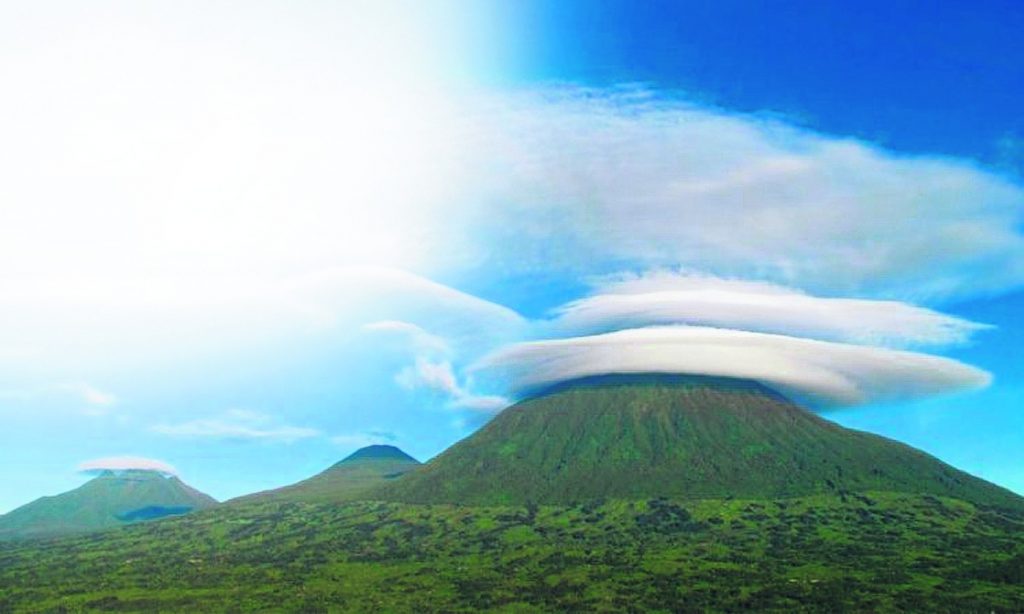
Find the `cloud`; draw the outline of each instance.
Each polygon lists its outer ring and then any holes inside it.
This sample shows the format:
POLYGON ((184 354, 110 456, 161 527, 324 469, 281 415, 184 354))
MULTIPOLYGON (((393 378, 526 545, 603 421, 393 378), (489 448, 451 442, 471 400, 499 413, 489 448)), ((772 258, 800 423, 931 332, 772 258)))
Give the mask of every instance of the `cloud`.
POLYGON ((104 471, 144 470, 155 471, 170 475, 178 475, 177 470, 169 464, 162 461, 139 457, 122 456, 124 457, 109 457, 85 461, 78 465, 77 470, 86 473, 98 473, 104 471))
POLYGON ((279 441, 289 443, 322 435, 319 430, 308 428, 276 424, 268 414, 246 410, 236 409, 227 411, 220 417, 194 420, 174 425, 163 424, 152 427, 152 431, 166 435, 181 437, 279 441))
POLYGON ((510 400, 503 396, 474 394, 460 385, 450 362, 446 361, 434 362, 422 357, 417 357, 415 364, 405 368, 397 374, 395 380, 402 387, 410 390, 425 388, 439 392, 449 398, 449 406, 453 408, 471 410, 476 412, 495 413, 511 404, 510 400))
POLYGON ((118 399, 114 394, 103 391, 87 383, 81 382, 67 383, 58 386, 59 389, 74 395, 87 406, 84 411, 87 415, 103 415, 109 412, 110 408, 117 404, 118 399))
POLYGON ((396 382, 403 387, 409 389, 424 387, 450 395, 456 395, 460 390, 451 363, 446 361, 434 362, 421 357, 417 357, 415 364, 404 369, 396 375, 396 382))
POLYGON ((452 407, 468 409, 476 412, 489 413, 496 413, 512 404, 512 401, 506 397, 498 395, 472 395, 464 394, 455 398, 452 402, 452 407))
POLYGON ((908 399, 989 385, 992 377, 984 371, 947 358, 895 350, 742 331, 686 326, 632 329, 592 336, 522 343, 503 348, 479 361, 474 370, 496 372, 510 380, 514 396, 523 396, 557 383, 593 375, 644 373, 676 373, 753 379, 824 407, 908 399))
MULTIPOLYGON (((387 147, 373 155, 371 169, 346 135, 352 125, 321 125, 323 117, 340 118, 347 90, 326 85, 322 98, 306 90, 266 91, 262 80, 251 96, 213 99, 208 122, 195 123, 194 108, 167 108, 182 126, 214 125, 220 133, 159 132, 169 148, 144 146, 146 131, 109 117, 121 134, 105 156, 79 156, 110 140, 85 111, 40 122, 47 139, 24 133, 5 150, 14 166, 60 151, 71 157, 23 169, 17 184, 3 184, 13 208, 0 239, 0 335, 10 347, 32 349, 33 360, 0 353, 12 389, 30 382, 93 381, 155 370, 182 376, 181 388, 191 394, 208 387, 209 364, 272 369, 278 356, 327 356, 326 348, 369 324, 370 332, 410 335, 415 352, 453 372, 412 366, 403 378, 442 389, 454 407, 500 406, 499 399, 469 393, 463 365, 494 347, 531 337, 536 332, 518 312, 397 267, 403 266, 541 311, 582 279, 618 271, 684 267, 728 278, 761 279, 802 288, 812 295, 730 287, 731 296, 701 303, 692 296, 624 297, 609 291, 569 306, 563 314, 566 335, 677 321, 901 347, 964 341, 977 326, 919 308, 813 296, 893 298, 927 304, 1006 290, 1024 281, 1023 191, 1020 185, 968 160, 937 156, 905 156, 861 141, 816 133, 779 119, 712 108, 640 88, 510 90, 476 93, 421 110, 415 103, 399 124, 374 124, 410 147, 422 136, 429 149, 393 160, 387 147), (63 143, 68 134, 87 135, 73 151, 46 146, 31 157, 13 154, 20 144, 63 143), (275 111, 301 98, 318 103, 292 125, 275 111), (752 315, 738 295, 787 308, 752 315), (166 168, 179 168, 173 191, 166 185, 166 168), (358 194, 347 192, 348 179, 358 180, 358 194), (334 157, 339 142, 353 155, 334 157)), ((278 427, 215 418, 161 428, 269 437, 278 427)), ((51 47, 38 43, 35 53, 51 59, 51 47)), ((71 100, 32 90, 39 100, 71 100)), ((139 116, 139 128, 156 125, 139 116)))
POLYGON ((991 327, 902 302, 858 299, 816 297, 780 285, 702 275, 657 271, 641 275, 615 277, 601 284, 595 295, 572 302, 558 309, 553 326, 559 333, 582 334, 656 325, 686 324, 790 335, 817 339, 899 347, 964 343, 974 332, 991 327))
POLYGON ((385 431, 367 431, 363 432, 338 435, 330 437, 331 442, 340 446, 352 448, 360 448, 372 445, 391 444, 395 443, 398 439, 397 435, 393 433, 385 431))
POLYGON ((73 399, 76 405, 81 404, 80 410, 82 414, 90 416, 101 416, 109 414, 112 408, 120 402, 115 394, 102 390, 91 384, 83 382, 66 382, 58 384, 14 389, 0 389, 0 400, 31 402, 60 400, 65 403, 69 398, 73 399))
POLYGON ((363 326, 363 331, 389 333, 402 336, 410 340, 415 350, 419 352, 432 352, 440 354, 447 354, 451 352, 450 344, 443 338, 428 332, 421 327, 408 322, 392 320, 387 320, 369 323, 363 326))
MULTIPOLYGON (((495 413, 512 403, 505 397, 496 395, 482 395, 471 392, 468 386, 460 383, 452 363, 447 357, 452 351, 450 344, 445 339, 411 323, 399 321, 380 321, 365 325, 362 329, 373 332, 396 333, 405 338, 414 357, 414 363, 404 367, 394 377, 395 382, 401 387, 407 390, 427 389, 440 394, 448 398, 448 407, 455 409, 466 409, 474 412, 495 413)), ((526 323, 523 319, 520 329, 526 329, 526 323)))
POLYGON ((307 315, 327 324, 346 320, 359 321, 378 330, 395 330, 402 327, 409 333, 413 327, 442 331, 446 338, 504 335, 526 324, 525 319, 513 310, 410 272, 393 268, 370 266, 349 266, 322 270, 290 279, 286 286, 286 292, 307 315))
POLYGON ((32 345, 39 351, 32 361, 0 355, 0 365, 8 369, 60 381, 76 378, 85 363, 98 373, 94 377, 107 377, 144 364, 163 363, 171 359, 184 362, 229 354, 251 356, 252 347, 265 350, 268 344, 326 342, 332 337, 351 335, 376 322, 377 332, 398 334, 397 322, 431 331, 435 338, 416 337, 417 343, 447 344, 452 351, 479 352, 483 348, 516 339, 527 324, 524 318, 512 310, 409 272, 383 267, 360 266, 331 268, 275 280, 233 279, 222 284, 195 279, 170 282, 156 278, 125 281, 98 280, 82 285, 81 280, 45 279, 0 295, 0 335, 32 345))
POLYGON ((560 268, 594 274, 627 267, 639 269, 685 266, 723 276, 768 279, 822 293, 935 301, 1002 291, 1024 283, 1024 188, 1007 177, 983 169, 970 160, 949 157, 903 155, 854 139, 821 134, 769 116, 731 113, 637 88, 592 89, 559 87, 540 91, 502 92, 479 105, 471 132, 482 151, 470 150, 467 161, 477 182, 470 202, 491 204, 472 219, 494 268, 549 271, 560 268))

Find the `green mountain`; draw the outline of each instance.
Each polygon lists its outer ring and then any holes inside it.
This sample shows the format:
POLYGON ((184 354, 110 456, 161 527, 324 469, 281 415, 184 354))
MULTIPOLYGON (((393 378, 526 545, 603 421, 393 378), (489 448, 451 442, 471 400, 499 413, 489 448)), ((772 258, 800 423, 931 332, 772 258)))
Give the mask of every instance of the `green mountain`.
POLYGON ((111 471, 107 470, 78 488, 56 496, 43 497, 16 509, 0 517, 0 540, 56 536, 95 531, 168 516, 179 515, 217 505, 215 500, 183 483, 180 479, 157 472, 140 470, 111 471))
POLYGON ((480 431, 423 466, 390 446, 365 448, 310 480, 231 505, 95 536, 0 544, 0 612, 104 611, 603 612, 636 611, 683 612, 1024 612, 1024 506, 1018 496, 958 471, 921 452, 883 438, 845 429, 806 411, 757 383, 709 378, 653 376, 600 378, 561 386, 506 410, 480 431))
POLYGON ((232 500, 231 504, 273 500, 316 502, 336 502, 356 499, 375 487, 386 484, 420 465, 418 461, 398 448, 390 445, 372 445, 360 449, 317 475, 295 484, 274 490, 257 493, 232 500))
POLYGON ((1024 498, 958 470, 914 448, 878 436, 844 428, 802 408, 757 382, 696 376, 651 375, 590 378, 562 385, 507 409, 473 435, 460 442, 418 470, 373 493, 378 498, 417 503, 502 504, 562 504, 604 498, 637 499, 659 497, 683 499, 736 498, 777 498, 843 492, 883 491, 948 496, 975 503, 1021 507, 1024 498))

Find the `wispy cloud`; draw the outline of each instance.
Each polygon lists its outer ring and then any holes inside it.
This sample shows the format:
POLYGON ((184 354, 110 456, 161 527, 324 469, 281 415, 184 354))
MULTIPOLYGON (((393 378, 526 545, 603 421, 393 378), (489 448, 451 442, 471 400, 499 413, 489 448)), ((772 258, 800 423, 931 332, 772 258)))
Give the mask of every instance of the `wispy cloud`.
POLYGON ((454 408, 471 410, 479 412, 494 413, 511 404, 510 400, 502 396, 492 395, 479 395, 471 392, 460 384, 449 361, 432 361, 418 356, 414 364, 405 368, 396 375, 395 380, 401 386, 410 390, 425 388, 441 393, 449 398, 449 405, 454 408))
POLYGON ((509 398, 498 395, 479 395, 464 394, 455 397, 451 403, 452 407, 468 409, 476 412, 489 413, 496 413, 512 404, 512 402, 509 398))
MULTIPOLYGON (((460 382, 450 359, 452 348, 447 340, 411 323, 400 321, 379 321, 364 326, 364 331, 399 334, 404 338, 408 352, 414 356, 414 362, 400 370, 395 376, 396 383, 407 390, 427 389, 441 394, 448 398, 448 406, 454 409, 465 409, 475 412, 494 413, 511 404, 507 398, 497 395, 477 394, 469 390, 469 386, 460 382)), ((520 320, 521 328, 525 328, 526 320, 520 320)))
POLYGON ((1002 291, 1024 283, 1024 239, 1020 224, 1024 203, 1024 188, 1004 175, 986 171, 970 160, 936 156, 906 156, 854 139, 821 134, 775 118, 727 112, 642 89, 591 89, 562 87, 530 92, 503 92, 480 104, 481 111, 472 116, 482 151, 472 152, 476 194, 468 202, 494 203, 480 232, 496 267, 600 273, 623 263, 636 268, 687 266, 719 275, 767 279, 804 288, 817 293, 934 300, 1002 291))
POLYGON ((986 372, 951 359, 910 352, 760 333, 701 327, 682 326, 632 329, 592 336, 521 343, 504 348, 485 358, 475 367, 479 370, 495 370, 510 378, 514 394, 521 395, 561 382, 594 375, 646 373, 676 373, 730 377, 757 380, 825 406, 838 406, 906 399, 986 386, 992 379, 986 372))
POLYGON ((82 414, 90 416, 100 416, 107 415, 119 402, 117 395, 99 388, 92 384, 80 381, 74 381, 48 385, 22 388, 18 389, 6 389, 0 390, 0 400, 6 400, 27 402, 50 401, 58 400, 65 405, 70 399, 82 414))
POLYGON ((88 415, 104 415, 109 413, 110 409, 118 403, 118 399, 116 395, 102 390, 90 384, 82 382, 75 382, 62 384, 56 387, 65 392, 72 394, 85 405, 83 412, 88 415))
POLYGON ((408 322, 393 320, 371 322, 363 326, 364 331, 394 334, 407 338, 411 343, 416 352, 432 352, 440 354, 447 354, 451 352, 451 347, 447 340, 439 336, 428 332, 420 326, 408 322))
POLYGON ((694 274, 655 271, 642 275, 620 276, 601 283, 595 294, 560 307, 553 325, 558 332, 571 334, 592 333, 656 325, 691 324, 857 343, 900 347, 922 345, 945 345, 965 342, 973 333, 991 327, 902 302, 858 299, 817 297, 780 285, 694 274))
POLYGON ((321 436, 321 432, 316 429, 279 424, 269 415, 248 410, 235 409, 226 412, 219 417, 198 419, 173 425, 163 424, 152 427, 153 431, 161 434, 180 437, 256 440, 278 441, 290 443, 298 440, 321 436))
POLYGON ((384 330, 395 331, 396 323, 443 332, 446 338, 503 335, 525 324, 525 319, 512 309, 409 272, 395 268, 368 266, 348 266, 322 270, 292 278, 283 289, 295 305, 305 311, 305 315, 323 323, 358 322, 372 326, 375 321, 384 330))

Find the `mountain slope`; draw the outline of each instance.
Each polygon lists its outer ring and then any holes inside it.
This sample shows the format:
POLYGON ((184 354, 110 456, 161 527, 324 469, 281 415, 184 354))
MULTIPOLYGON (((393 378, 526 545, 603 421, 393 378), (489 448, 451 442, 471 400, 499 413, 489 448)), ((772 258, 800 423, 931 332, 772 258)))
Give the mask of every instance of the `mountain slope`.
POLYGON ((396 447, 387 445, 372 445, 360 449, 319 474, 295 484, 274 490, 257 493, 234 499, 231 503, 249 503, 258 501, 279 500, 311 502, 335 502, 355 499, 375 487, 383 485, 420 465, 418 461, 396 447))
POLYGON ((0 539, 13 539, 55 536, 100 530, 141 521, 182 514, 216 505, 215 500, 185 484, 178 478, 151 471, 128 470, 124 471, 105 471, 80 487, 59 495, 40 498, 0 517, 0 539))
POLYGON ((478 504, 566 503, 598 498, 776 498, 840 492, 888 491, 949 496, 981 504, 1021 506, 1023 499, 1001 488, 957 470, 920 451, 882 437, 847 429, 805 410, 759 383, 721 378, 653 375, 592 378, 567 384, 505 410, 474 435, 458 443, 420 469, 373 494, 381 498, 408 502, 478 504))
POLYGON ((280 501, 244 506, 226 506, 157 523, 142 523, 103 535, 0 545, 0 612, 473 612, 936 612, 1024 612, 1024 514, 927 495, 867 493, 777 499, 592 501, 576 506, 496 506, 417 505, 374 501, 311 504, 280 501))

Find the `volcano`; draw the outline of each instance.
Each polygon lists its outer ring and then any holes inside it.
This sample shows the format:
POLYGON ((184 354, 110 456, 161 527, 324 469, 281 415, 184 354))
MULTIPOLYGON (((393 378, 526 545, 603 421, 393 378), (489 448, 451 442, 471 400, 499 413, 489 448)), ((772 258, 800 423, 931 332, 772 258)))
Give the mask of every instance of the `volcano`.
POLYGON ((1021 507, 1023 500, 1015 494, 956 469, 919 450, 879 436, 844 428, 789 401, 786 397, 757 382, 725 378, 670 375, 615 375, 584 379, 562 384, 504 410, 484 427, 417 470, 374 493, 378 498, 415 503, 452 503, 478 505, 527 504, 564 504, 597 499, 633 499, 662 497, 678 499, 780 498, 832 493, 881 491, 948 496, 980 504, 1021 507))
POLYGON ((101 530, 133 523, 182 514, 216 505, 216 500, 182 482, 178 477, 147 470, 106 470, 78 488, 55 496, 43 497, 16 509, 0 517, 0 539, 12 539, 48 537, 101 530))
POLYGON ((388 445, 372 445, 360 449, 317 475, 292 485, 277 489, 253 494, 235 499, 230 503, 244 503, 274 500, 313 502, 338 502, 356 499, 374 488, 388 483, 420 465, 417 460, 396 447, 388 445))

